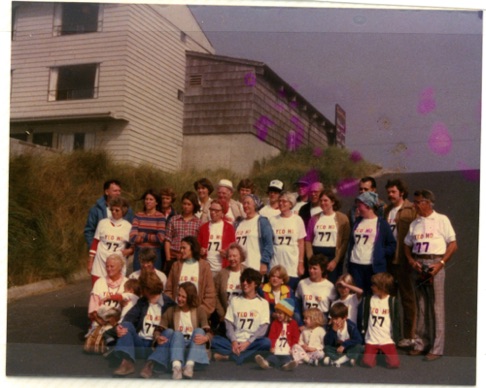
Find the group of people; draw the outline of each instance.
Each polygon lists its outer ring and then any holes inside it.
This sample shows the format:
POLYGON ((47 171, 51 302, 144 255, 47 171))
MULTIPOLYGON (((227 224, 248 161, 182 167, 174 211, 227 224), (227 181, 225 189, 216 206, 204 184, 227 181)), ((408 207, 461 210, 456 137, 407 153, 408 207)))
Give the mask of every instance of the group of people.
POLYGON ((142 194, 143 210, 134 214, 121 194, 121 182, 114 180, 105 182, 103 196, 90 211, 85 229, 89 253, 87 268, 93 283, 89 304, 90 334, 98 327, 106 327, 103 337, 107 348, 104 356, 117 357, 121 362, 113 374, 123 376, 135 373, 135 359, 139 356, 148 360, 139 375, 147 379, 157 372, 172 371, 173 379, 192 378, 196 369, 209 365, 210 359, 217 361, 233 360, 239 365, 250 357, 263 369, 274 367, 289 371, 303 363, 340 366, 345 364, 375 367, 377 354, 384 353, 387 368, 397 368, 400 364, 397 347, 406 349, 411 356, 424 355, 424 361, 435 361, 443 355, 445 335, 444 290, 445 266, 457 249, 455 234, 448 217, 434 211, 435 196, 430 190, 416 190, 410 203, 406 185, 399 179, 389 180, 386 185, 388 204, 379 199, 374 178, 366 176, 359 181, 359 189, 353 207, 346 213, 340 212, 340 202, 334 189, 302 179, 295 183, 297 192, 284 191, 284 183, 275 178, 267 187, 268 203, 264 205, 255 192, 255 184, 249 179, 240 180, 236 190, 229 179, 221 179, 215 187, 206 177, 194 182, 194 190, 182 194, 180 215, 174 211, 175 193, 169 188, 158 191, 149 188, 142 194), (128 258, 133 255, 133 272, 127 277, 128 258), (210 196, 216 188, 216 199, 210 196))

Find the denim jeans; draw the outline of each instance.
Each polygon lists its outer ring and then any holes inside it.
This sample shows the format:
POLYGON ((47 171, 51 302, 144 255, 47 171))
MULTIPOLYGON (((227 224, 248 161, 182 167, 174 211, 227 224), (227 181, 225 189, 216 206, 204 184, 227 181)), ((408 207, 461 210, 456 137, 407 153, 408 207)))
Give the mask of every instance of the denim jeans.
POLYGON ((118 338, 114 351, 118 357, 127 358, 127 355, 133 362, 137 358, 146 358, 152 351, 151 344, 152 346, 152 340, 142 339, 138 334, 134 326, 131 322, 125 322, 120 325, 128 329, 128 333, 123 336, 118 338))
POLYGON ((232 345, 230 340, 224 337, 220 336, 215 336, 212 341, 212 349, 217 353, 224 355, 228 355, 235 361, 237 365, 241 365, 244 361, 246 359, 252 356, 257 352, 264 351, 269 351, 271 344, 270 340, 266 337, 256 338, 248 347, 245 351, 237 355, 232 352, 232 345))

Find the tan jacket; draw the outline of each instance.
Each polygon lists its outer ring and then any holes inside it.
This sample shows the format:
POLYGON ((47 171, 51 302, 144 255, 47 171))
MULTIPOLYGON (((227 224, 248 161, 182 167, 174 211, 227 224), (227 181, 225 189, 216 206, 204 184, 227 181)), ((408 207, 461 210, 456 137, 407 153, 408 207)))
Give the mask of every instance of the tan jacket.
MULTIPOLYGON (((411 202, 405 199, 403 205, 398 211, 396 217, 397 239, 397 248, 393 259, 391 264, 401 265, 407 262, 407 259, 404 252, 404 240, 409 230, 409 227, 411 223, 417 216, 415 208, 411 202)), ((385 208, 384 214, 385 220, 388 220, 388 216, 393 207, 389 205, 385 208)))
MULTIPOLYGON (((198 296, 199 304, 203 307, 208 317, 215 310, 216 300, 216 296, 212 274, 209 263, 204 260, 198 260, 199 265, 198 296)), ((179 281, 182 270, 183 261, 178 260, 178 261, 174 263, 169 274, 167 285, 164 292, 166 295, 175 300, 178 291, 179 281)))

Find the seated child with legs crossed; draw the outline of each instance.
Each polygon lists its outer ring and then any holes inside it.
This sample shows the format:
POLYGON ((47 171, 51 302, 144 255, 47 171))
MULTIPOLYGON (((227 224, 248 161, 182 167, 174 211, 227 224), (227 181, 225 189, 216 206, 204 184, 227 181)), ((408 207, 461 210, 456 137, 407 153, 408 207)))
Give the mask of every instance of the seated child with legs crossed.
POLYGON ((375 274, 371 277, 371 289, 374 295, 366 297, 364 301, 363 321, 363 328, 366 328, 364 354, 362 360, 362 365, 366 367, 375 367, 377 355, 380 352, 384 354, 387 368, 399 368, 400 362, 395 344, 399 337, 400 333, 400 321, 398 301, 396 297, 389 295, 394 285, 394 280, 391 274, 384 272, 375 274))
POLYGON ((255 355, 255 360, 262 369, 268 369, 272 367, 280 368, 287 371, 293 370, 298 364, 296 361, 292 360, 291 352, 292 346, 298 342, 300 331, 296 321, 292 317, 294 313, 295 303, 293 299, 287 298, 277 303, 275 309, 276 319, 272 320, 268 336, 271 342, 270 355, 266 359, 260 355, 255 355))
POLYGON ((324 323, 324 314, 317 308, 309 308, 303 312, 305 326, 302 332, 301 332, 298 344, 294 345, 292 349, 293 359, 300 363, 305 362, 312 365, 317 366, 320 360, 324 358, 324 338, 326 333, 323 327, 324 323))
POLYGON ((330 323, 324 339, 324 347, 325 353, 324 364, 339 367, 344 363, 349 361, 350 366, 355 366, 359 357, 363 350, 362 341, 362 337, 356 325, 352 320, 348 319, 348 307, 343 303, 339 302, 332 305, 329 313, 330 317, 330 323))

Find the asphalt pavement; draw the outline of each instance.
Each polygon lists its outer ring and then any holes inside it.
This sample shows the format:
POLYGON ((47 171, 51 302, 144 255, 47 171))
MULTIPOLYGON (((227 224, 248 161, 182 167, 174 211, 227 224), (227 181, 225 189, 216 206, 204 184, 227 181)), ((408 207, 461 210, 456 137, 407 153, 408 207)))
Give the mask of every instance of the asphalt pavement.
MULTIPOLYGON (((239 367, 231 362, 213 362, 205 371, 197 371, 193 382, 175 382, 179 384, 202 384, 217 381, 246 382, 268 382, 291 383, 296 382, 319 383, 476 385, 476 341, 479 196, 479 182, 466 172, 405 174, 400 177, 408 183, 411 192, 420 188, 429 188, 437 195, 436 210, 449 216, 456 232, 459 249, 447 267, 446 288, 446 345, 444 357, 431 363, 422 361, 422 357, 410 357, 401 352, 401 367, 396 370, 390 370, 379 364, 375 369, 343 366, 339 368, 302 365, 292 372, 273 370, 260 370, 254 362, 248 362, 239 367)), ((82 352, 83 337, 88 325, 87 310, 90 280, 82 280, 53 291, 12 301, 7 307, 6 375, 23 378, 9 381, 31 382, 24 377, 60 377, 77 379, 57 380, 52 381, 88 384, 94 383, 106 385, 119 384, 120 378, 114 379, 111 374, 116 365, 100 356, 87 355, 82 352)), ((126 383, 147 384, 135 374, 125 378, 126 383)), ((384 185, 389 176, 378 177, 380 197, 384 198, 384 185)), ((152 379, 171 380, 171 374, 162 374, 152 379)), ((352 199, 343 198, 343 210, 347 209, 352 199)), ((137 374, 141 369, 144 362, 140 359, 137 363, 137 374)), ((48 381, 35 378, 35 382, 48 381)))

